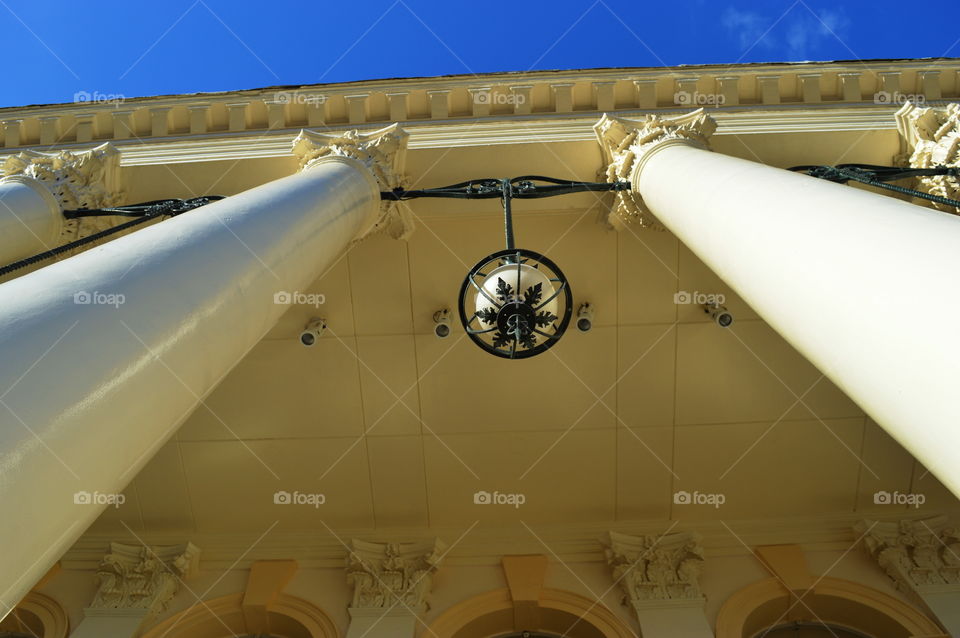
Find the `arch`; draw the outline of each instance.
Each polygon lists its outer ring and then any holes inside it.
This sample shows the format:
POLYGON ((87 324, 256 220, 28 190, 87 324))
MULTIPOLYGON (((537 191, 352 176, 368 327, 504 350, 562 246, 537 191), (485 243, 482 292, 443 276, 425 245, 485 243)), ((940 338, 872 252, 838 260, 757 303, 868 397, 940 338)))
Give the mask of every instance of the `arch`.
MULTIPOLYGON (((944 631, 925 615, 905 602, 874 589, 851 581, 827 577, 820 580, 803 601, 810 609, 798 604, 791 611, 789 620, 807 620, 817 622, 821 619, 837 626, 866 632, 882 638, 906 638, 923 635, 941 635, 944 631)), ((732 595, 723 605, 718 615, 716 627, 716 638, 749 638, 780 620, 788 620, 784 615, 792 603, 792 594, 774 577, 747 586, 732 595)))
MULTIPOLYGON (((605 606, 574 593, 561 590, 543 588, 540 593, 539 608, 540 627, 526 629, 555 633, 572 638, 636 638, 637 633, 632 630, 605 606)), ((503 588, 481 594, 458 603, 441 614, 421 635, 433 638, 485 638, 492 635, 511 633, 517 629, 514 625, 514 604, 508 588, 503 588)))
MULTIPOLYGON (((248 628, 243 606, 244 593, 237 593, 202 602, 164 620, 143 634, 142 638, 225 638, 238 635, 262 633, 260 628, 248 628)), ((333 621, 318 607, 300 598, 280 593, 267 609, 266 617, 271 633, 288 638, 339 638, 339 633, 333 621)))
POLYGON ((62 606, 55 600, 45 595, 34 592, 30 592, 8 616, 3 625, 5 630, 8 623, 10 627, 15 629, 17 624, 21 624, 26 628, 29 635, 35 635, 41 638, 66 638, 69 628, 68 616, 62 606))

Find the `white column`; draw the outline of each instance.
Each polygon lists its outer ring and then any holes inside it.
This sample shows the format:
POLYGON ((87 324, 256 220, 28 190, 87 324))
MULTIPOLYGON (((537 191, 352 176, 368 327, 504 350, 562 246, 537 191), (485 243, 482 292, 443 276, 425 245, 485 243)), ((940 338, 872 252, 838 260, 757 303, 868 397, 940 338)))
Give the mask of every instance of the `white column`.
POLYGON ((193 409, 273 325, 287 307, 273 303, 275 292, 303 290, 356 238, 371 230, 380 216, 379 190, 395 186, 394 163, 401 161, 406 135, 395 126, 367 135, 350 134, 339 138, 303 135, 296 148, 308 169, 149 227, 0 285, 0 511, 17 513, 0 530, 0 607, 4 615, 104 509, 104 501, 122 490, 193 409))
POLYGON ((110 144, 104 144, 92 150, 80 152, 43 153, 24 151, 6 159, 2 166, 3 179, 0 179, 0 266, 50 249, 63 243, 66 229, 77 226, 77 221, 66 221, 62 214, 62 209, 85 208, 96 208, 116 204, 119 197, 118 166, 118 153, 110 144))
POLYGON ((624 600, 629 602, 637 617, 643 638, 713 638, 713 633, 704 613, 705 599, 700 591, 699 578, 704 559, 697 534, 683 532, 656 536, 632 536, 610 531, 610 543, 606 553, 614 581, 624 591, 624 600))
POLYGON ((37 180, 23 176, 14 176, 0 179, 0 261, 2 265, 45 251, 58 245, 63 223, 63 216, 58 202, 51 192, 37 180))
POLYGON ((626 218, 651 213, 727 283, 778 332, 856 402, 956 494, 960 495, 960 393, 956 390, 960 372, 960 295, 955 294, 960 263, 960 217, 919 207, 900 200, 706 150, 706 137, 713 131, 713 121, 699 111, 672 121, 650 116, 644 123, 603 118, 596 128, 610 165, 608 177, 630 179, 633 189, 621 201, 615 214, 626 218))
POLYGON ((427 596, 432 586, 432 578, 441 561, 445 547, 440 541, 405 544, 393 543, 375 543, 353 540, 349 549, 347 573, 347 581, 353 588, 353 597, 348 610, 351 618, 346 638, 413 638, 428 608, 427 596))

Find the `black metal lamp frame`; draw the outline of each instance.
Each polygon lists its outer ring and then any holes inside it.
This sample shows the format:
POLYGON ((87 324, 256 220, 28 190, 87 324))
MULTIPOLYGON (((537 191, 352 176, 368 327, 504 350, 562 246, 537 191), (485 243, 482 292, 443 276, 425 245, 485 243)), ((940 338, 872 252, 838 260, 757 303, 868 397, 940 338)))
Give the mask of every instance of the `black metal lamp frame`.
POLYGON ((505 249, 486 256, 470 269, 461 286, 459 294, 459 315, 462 326, 473 342, 486 352, 502 358, 521 359, 538 355, 555 345, 566 331, 572 315, 573 301, 570 283, 558 266, 545 256, 530 250, 516 248, 513 229, 512 199, 534 199, 580 192, 604 192, 629 190, 629 182, 580 182, 541 176, 523 176, 515 178, 473 180, 439 188, 416 190, 397 189, 381 193, 381 200, 400 201, 417 198, 500 199, 504 212, 505 249), (516 264, 516 285, 520 285, 522 268, 526 266, 538 269, 554 287, 554 292, 544 300, 541 282, 530 286, 525 290, 514 290, 511 284, 498 277, 496 292, 492 295, 476 279, 489 277, 496 268, 516 264), (478 310, 467 293, 474 290, 491 305, 478 310), (550 304, 559 298, 563 303, 559 316, 551 313, 550 304))

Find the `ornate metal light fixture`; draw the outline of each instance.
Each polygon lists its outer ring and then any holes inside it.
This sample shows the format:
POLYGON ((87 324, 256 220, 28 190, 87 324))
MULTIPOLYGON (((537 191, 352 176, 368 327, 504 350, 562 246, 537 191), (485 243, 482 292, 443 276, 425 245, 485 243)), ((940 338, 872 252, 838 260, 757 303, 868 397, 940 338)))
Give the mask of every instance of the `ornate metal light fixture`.
POLYGON ((511 359, 529 358, 545 351, 557 343, 569 325, 573 309, 573 298, 569 282, 559 267, 544 255, 515 246, 513 231, 511 203, 513 199, 538 198, 578 192, 627 190, 630 186, 627 182, 601 183, 579 182, 539 176, 525 176, 516 178, 474 180, 440 188, 415 191, 398 190, 381 193, 383 199, 400 200, 422 197, 446 197, 468 199, 501 199, 504 212, 506 248, 482 258, 467 274, 460 288, 458 307, 461 324, 472 341, 485 351, 496 356, 511 359))

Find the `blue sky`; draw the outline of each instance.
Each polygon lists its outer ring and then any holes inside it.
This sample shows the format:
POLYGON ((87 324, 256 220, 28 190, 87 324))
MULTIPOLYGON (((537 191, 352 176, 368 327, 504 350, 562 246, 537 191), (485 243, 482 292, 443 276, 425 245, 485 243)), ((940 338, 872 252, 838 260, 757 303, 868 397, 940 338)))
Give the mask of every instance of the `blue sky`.
POLYGON ((252 2, 233 0, 105 0, 71 1, 0 0, 7 59, 0 106, 73 101, 74 94, 82 91, 128 97, 398 77, 553 69, 750 62, 960 56, 960 27, 944 6, 922 16, 922 24, 904 20, 903 3, 890 1, 766 0, 727 2, 700 0, 657 2, 609 0, 489 1, 483 2, 404 0, 277 0, 252 2))

